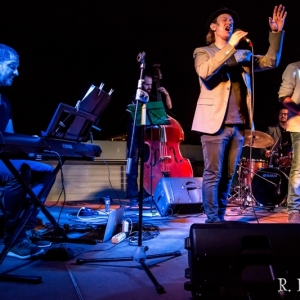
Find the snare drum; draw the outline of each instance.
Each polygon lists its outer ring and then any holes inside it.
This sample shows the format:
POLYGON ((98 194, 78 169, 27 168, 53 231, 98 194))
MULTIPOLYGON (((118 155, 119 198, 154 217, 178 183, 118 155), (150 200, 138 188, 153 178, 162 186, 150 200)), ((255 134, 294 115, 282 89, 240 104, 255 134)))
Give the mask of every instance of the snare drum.
POLYGON ((259 159, 252 159, 250 162, 250 159, 244 158, 241 159, 242 171, 243 176, 244 174, 245 181, 246 182, 244 182, 246 186, 249 185, 250 187, 251 183, 251 180, 253 177, 255 173, 255 172, 263 168, 266 168, 268 165, 267 161, 259 159))
POLYGON ((285 202, 288 191, 288 176, 282 171, 276 168, 269 167, 257 171, 254 176, 252 180, 252 192, 257 202, 265 206, 275 206, 281 204, 285 202))

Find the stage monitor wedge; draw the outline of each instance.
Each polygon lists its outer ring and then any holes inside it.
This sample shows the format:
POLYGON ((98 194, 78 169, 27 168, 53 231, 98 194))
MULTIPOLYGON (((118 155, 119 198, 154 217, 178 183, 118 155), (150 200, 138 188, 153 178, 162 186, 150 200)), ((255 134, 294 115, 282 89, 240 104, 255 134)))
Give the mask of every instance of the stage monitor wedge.
POLYGON ((244 299, 239 292, 252 294, 254 299, 300 299, 300 262, 299 258, 300 248, 299 234, 300 230, 300 224, 276 223, 249 223, 232 221, 218 223, 198 224, 193 224, 190 229, 190 234, 186 241, 186 248, 189 252, 188 269, 186 269, 186 277, 190 279, 183 287, 194 294, 208 295, 200 299, 218 299, 217 292, 224 290, 231 295, 229 299, 244 299), (295 295, 299 298, 276 298, 283 295, 295 295))

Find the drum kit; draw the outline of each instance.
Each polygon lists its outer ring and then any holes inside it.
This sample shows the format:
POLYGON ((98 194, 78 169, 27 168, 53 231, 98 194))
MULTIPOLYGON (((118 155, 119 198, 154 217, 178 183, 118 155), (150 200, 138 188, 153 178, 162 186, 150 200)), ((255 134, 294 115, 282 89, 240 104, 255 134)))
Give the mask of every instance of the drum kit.
POLYGON ((245 130, 245 136, 244 147, 247 146, 254 148, 262 148, 273 147, 270 152, 270 157, 269 161, 258 159, 253 159, 241 158, 237 168, 238 178, 238 184, 236 187, 232 187, 232 192, 228 201, 230 203, 240 204, 241 207, 252 206, 256 204, 263 206, 275 208, 274 207, 285 204, 288 191, 288 178, 292 160, 292 156, 291 145, 286 144, 280 145, 276 151, 272 151, 276 144, 273 138, 267 134, 259 131, 255 131, 245 130))

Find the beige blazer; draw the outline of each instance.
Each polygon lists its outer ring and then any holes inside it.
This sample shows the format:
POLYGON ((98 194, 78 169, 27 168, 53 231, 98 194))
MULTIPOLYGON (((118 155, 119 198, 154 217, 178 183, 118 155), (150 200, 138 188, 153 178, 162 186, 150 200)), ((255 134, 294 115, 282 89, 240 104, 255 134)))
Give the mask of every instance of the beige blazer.
MULTIPOLYGON (((193 52, 195 69, 199 77, 200 93, 197 104, 192 125, 192 130, 210 134, 216 133, 222 125, 225 115, 228 103, 231 84, 229 74, 224 71, 221 67, 234 55, 237 63, 241 64, 244 71, 242 75, 247 89, 247 104, 250 122, 247 126, 254 128, 252 117, 251 90, 251 64, 252 52, 248 50, 237 50, 229 44, 228 44, 220 50, 213 44, 207 47, 196 48, 193 52)), ((263 56, 259 55, 253 55, 254 71, 261 71, 274 68, 278 66, 281 56, 282 45, 284 36, 284 32, 274 33, 269 33, 269 41, 270 45, 267 54, 263 56)))

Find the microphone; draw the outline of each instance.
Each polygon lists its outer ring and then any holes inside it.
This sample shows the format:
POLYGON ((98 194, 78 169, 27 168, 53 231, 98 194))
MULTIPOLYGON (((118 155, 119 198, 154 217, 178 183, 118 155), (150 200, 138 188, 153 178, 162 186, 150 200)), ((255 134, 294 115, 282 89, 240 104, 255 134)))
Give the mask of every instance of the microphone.
POLYGON ((144 103, 150 102, 149 101, 149 94, 146 92, 140 89, 138 89, 136 96, 136 100, 138 100, 144 103))
MULTIPOLYGON (((252 43, 250 39, 246 36, 241 39, 245 41, 251 46, 252 46, 252 43)), ((234 32, 239 31, 244 31, 242 29, 238 28, 237 27, 234 31, 234 32)))
POLYGON ((137 88, 135 100, 137 101, 141 101, 141 102, 145 103, 149 102, 149 97, 148 93, 142 90, 142 84, 144 80, 143 79, 139 79, 138 84, 138 88, 137 88))
POLYGON ((278 184, 277 189, 276 189, 274 194, 276 195, 274 196, 280 196, 281 194, 281 189, 280 191, 281 183, 281 177, 280 180, 278 184))

